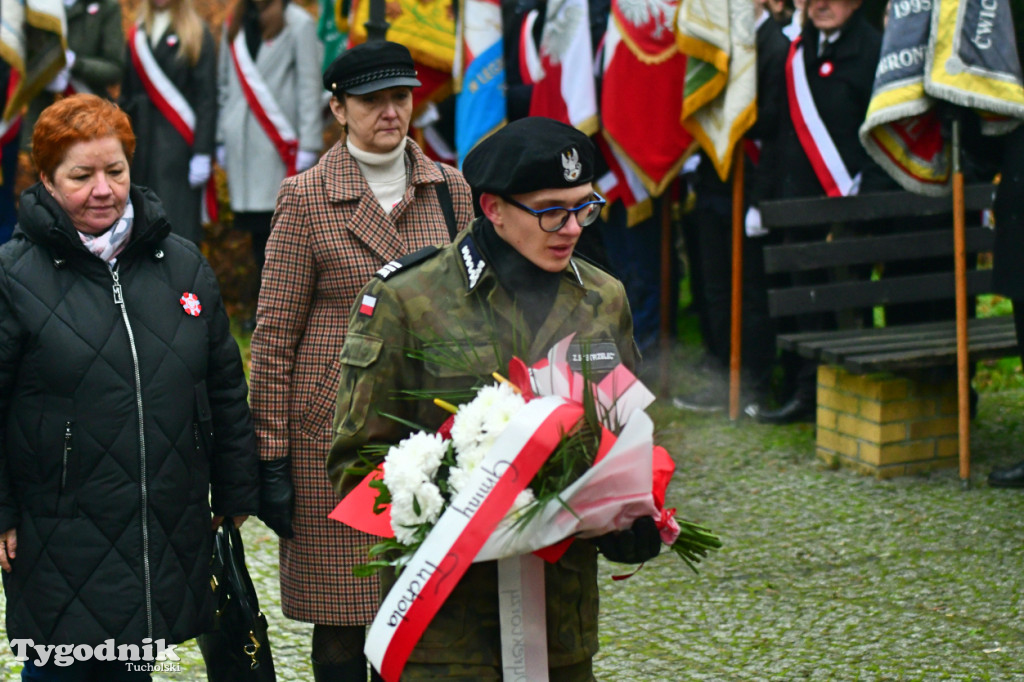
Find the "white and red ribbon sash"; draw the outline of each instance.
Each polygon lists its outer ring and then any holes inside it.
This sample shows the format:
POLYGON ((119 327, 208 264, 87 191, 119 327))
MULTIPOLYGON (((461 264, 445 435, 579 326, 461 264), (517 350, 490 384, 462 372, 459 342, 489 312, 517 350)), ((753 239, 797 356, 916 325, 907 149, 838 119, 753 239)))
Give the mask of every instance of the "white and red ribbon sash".
MULTIPOLYGON (((22 116, 20 113, 5 121, 0 119, 0 158, 2 158, 2 148, 16 139, 21 129, 22 116)), ((8 81, 6 85, 6 101, 10 101, 15 93, 20 77, 19 71, 11 69, 8 81)), ((3 184, 3 178, 0 176, 0 184, 3 184)), ((14 182, 9 177, 8 182, 14 182)))
POLYGON ((207 182, 203 187, 203 190, 200 215, 202 224, 215 223, 219 222, 219 206, 217 196, 217 191, 215 174, 211 173, 211 175, 207 182))
POLYGON ((75 94, 98 94, 81 80, 72 76, 69 80, 68 86, 65 88, 64 93, 67 97, 75 94))
POLYGON ((128 36, 128 44, 131 60, 147 92, 157 108, 180 134, 191 147, 194 143, 195 123, 195 113, 188 101, 161 69, 152 52, 145 34, 137 25, 133 25, 128 36))
POLYGON ((240 30, 230 47, 233 64, 243 93, 257 121, 273 144, 285 165, 287 176, 296 174, 296 160, 298 149, 298 141, 296 132, 287 118, 281 110, 252 59, 245 41, 244 33, 240 30))
POLYGON ((790 113, 799 141, 828 197, 847 196, 854 192, 855 185, 815 105, 806 74, 802 39, 799 37, 791 43, 786 66, 786 79, 790 113))
POLYGON ((520 410, 494 444, 465 487, 441 516, 434 528, 403 570, 382 604, 370 628, 365 649, 366 656, 387 682, 397 682, 410 654, 431 621, 520 493, 559 444, 564 436, 583 416, 583 407, 552 396, 533 400, 520 410))
POLYGON ((742 142, 745 156, 749 159, 754 166, 758 166, 760 163, 763 144, 761 140, 748 138, 744 137, 742 142))
POLYGON ((522 680, 532 682, 545 682, 549 679, 546 634, 545 561, 533 553, 528 553, 499 559, 497 563, 503 680, 510 682, 522 680))
POLYGON ((5 146, 16 138, 21 128, 22 117, 20 114, 7 121, 0 121, 0 147, 5 146))

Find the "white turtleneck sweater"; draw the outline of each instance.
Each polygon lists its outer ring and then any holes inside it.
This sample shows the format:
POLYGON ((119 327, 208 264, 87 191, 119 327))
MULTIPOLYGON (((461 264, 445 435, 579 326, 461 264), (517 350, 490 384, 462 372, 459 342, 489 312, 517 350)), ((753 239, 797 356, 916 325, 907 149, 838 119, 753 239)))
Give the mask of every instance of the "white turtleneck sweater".
POLYGON ((166 9, 157 10, 153 13, 152 26, 152 35, 148 36, 150 40, 152 48, 155 48, 157 44, 171 24, 171 15, 170 11, 166 9))
POLYGON ((372 191, 386 214, 390 213, 392 209, 403 197, 407 186, 407 175, 405 161, 406 137, 401 141, 394 150, 382 154, 365 151, 355 146, 350 137, 346 142, 346 146, 353 157, 372 191))

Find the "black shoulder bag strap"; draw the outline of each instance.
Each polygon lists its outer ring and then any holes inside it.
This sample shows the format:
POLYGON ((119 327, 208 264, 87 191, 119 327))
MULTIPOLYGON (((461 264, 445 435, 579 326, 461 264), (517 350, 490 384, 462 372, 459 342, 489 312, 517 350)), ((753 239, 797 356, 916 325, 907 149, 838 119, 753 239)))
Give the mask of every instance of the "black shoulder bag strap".
POLYGON ((441 183, 434 184, 434 188, 442 210, 450 239, 450 241, 454 241, 457 234, 457 226, 452 199, 441 162, 435 162, 444 179, 441 183))

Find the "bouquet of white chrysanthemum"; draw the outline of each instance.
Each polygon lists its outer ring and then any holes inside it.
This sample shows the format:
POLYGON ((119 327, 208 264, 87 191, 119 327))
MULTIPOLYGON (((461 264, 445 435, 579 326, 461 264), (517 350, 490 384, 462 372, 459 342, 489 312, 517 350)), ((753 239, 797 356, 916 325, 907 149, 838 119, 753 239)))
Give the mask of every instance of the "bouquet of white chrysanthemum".
MULTIPOLYGON (((396 580, 380 606, 367 638, 367 657, 386 679, 398 679, 409 653, 471 563, 496 559, 503 662, 533 679, 546 679, 544 611, 544 561, 557 561, 571 542, 632 528, 637 520, 652 517, 661 539, 691 567, 721 544, 715 535, 699 525, 675 520, 674 509, 665 509, 665 494, 675 466, 667 452, 653 443, 653 423, 643 410, 655 397, 622 364, 614 367, 597 381, 590 381, 584 364, 580 373, 572 369, 568 357, 588 357, 585 349, 572 350, 569 337, 553 347, 546 358, 530 369, 515 357, 509 364, 509 380, 482 387, 459 408, 435 399, 435 403, 454 414, 436 433, 419 431, 386 450, 383 460, 334 510, 330 517, 383 538, 370 551, 370 561, 355 571, 364 576, 386 566, 397 568, 396 580)), ((384 452, 378 445, 367 459, 370 464, 384 452)))
MULTIPOLYGON (((697 524, 676 522, 673 509, 664 509, 665 488, 675 466, 666 452, 652 444, 653 426, 643 410, 654 396, 622 366, 594 385, 564 362, 569 339, 553 348, 542 369, 528 368, 516 358, 509 366, 512 379, 480 387, 471 400, 457 407, 440 400, 434 402, 454 414, 438 433, 418 431, 388 449, 382 464, 332 513, 331 517, 384 538, 370 549, 370 562, 355 569, 358 575, 370 575, 383 566, 403 568, 431 534, 443 514, 462 495, 476 504, 473 488, 485 461, 516 432, 530 434, 543 428, 541 418, 525 416, 527 404, 546 396, 578 409, 572 418, 556 427, 550 438, 553 445, 530 480, 519 485, 511 502, 494 521, 488 542, 479 551, 474 560, 494 559, 541 550, 570 537, 591 537, 626 528, 640 516, 654 516, 664 541, 692 567, 720 543, 714 535, 697 524), (387 515, 387 531, 378 523, 367 524, 367 495, 374 495, 373 512, 387 515)), ((506 461, 518 451, 514 448, 496 461, 506 461)))

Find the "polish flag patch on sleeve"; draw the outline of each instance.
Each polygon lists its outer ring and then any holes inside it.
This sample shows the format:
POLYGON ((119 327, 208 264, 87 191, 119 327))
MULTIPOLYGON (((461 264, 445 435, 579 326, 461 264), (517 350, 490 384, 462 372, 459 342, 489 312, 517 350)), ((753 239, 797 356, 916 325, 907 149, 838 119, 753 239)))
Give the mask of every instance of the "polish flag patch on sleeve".
POLYGON ((360 313, 367 316, 372 316, 377 302, 377 298, 369 295, 363 295, 359 310, 360 313))

